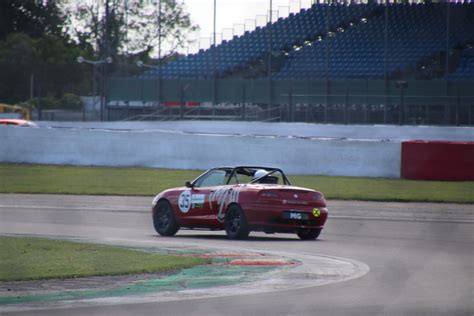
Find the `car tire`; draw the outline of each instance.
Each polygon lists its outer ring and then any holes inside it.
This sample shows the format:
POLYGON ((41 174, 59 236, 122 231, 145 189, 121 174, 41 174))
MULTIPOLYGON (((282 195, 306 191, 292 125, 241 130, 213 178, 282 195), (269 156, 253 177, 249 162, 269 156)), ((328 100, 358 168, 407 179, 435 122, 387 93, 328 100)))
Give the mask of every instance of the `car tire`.
POLYGON ((322 230, 321 228, 317 229, 303 229, 297 232, 298 237, 302 240, 315 240, 320 234, 322 230))
POLYGON ((240 206, 233 204, 227 209, 226 213, 225 224, 225 228, 228 238, 233 239, 246 239, 250 232, 248 224, 244 213, 240 206))
POLYGON ((153 216, 153 221, 154 227, 157 233, 163 236, 174 236, 179 229, 171 204, 167 200, 162 200, 157 203, 154 209, 153 216))

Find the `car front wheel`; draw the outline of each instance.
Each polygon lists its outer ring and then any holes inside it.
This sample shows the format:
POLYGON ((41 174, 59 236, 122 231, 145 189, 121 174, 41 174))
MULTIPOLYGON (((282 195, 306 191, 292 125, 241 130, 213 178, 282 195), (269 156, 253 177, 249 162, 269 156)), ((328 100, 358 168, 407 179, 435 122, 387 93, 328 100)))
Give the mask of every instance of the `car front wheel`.
POLYGON ((240 206, 234 204, 230 206, 226 213, 225 226, 227 236, 231 239, 246 239, 250 232, 246 218, 244 213, 240 206))
POLYGON ((153 221, 154 227, 157 233, 163 236, 174 236, 179 229, 171 204, 167 200, 159 201, 155 207, 155 210, 153 214, 153 221))
POLYGON ((320 228, 318 229, 303 229, 297 232, 298 237, 303 240, 315 240, 320 234, 322 229, 320 228))

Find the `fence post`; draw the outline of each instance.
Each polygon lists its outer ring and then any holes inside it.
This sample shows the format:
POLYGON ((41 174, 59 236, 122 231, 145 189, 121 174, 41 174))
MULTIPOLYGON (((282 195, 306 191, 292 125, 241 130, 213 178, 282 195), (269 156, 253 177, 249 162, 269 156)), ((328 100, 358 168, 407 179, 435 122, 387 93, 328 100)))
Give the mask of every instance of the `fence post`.
POLYGON ((242 121, 245 121, 246 119, 246 85, 244 80, 242 80, 242 102, 241 113, 241 117, 242 121))
POLYGON ((471 120, 472 114, 472 106, 474 105, 470 104, 468 107, 468 125, 471 125, 472 119, 471 120))
POLYGON ((455 122, 456 126, 459 126, 459 114, 460 100, 459 91, 456 89, 457 94, 456 99, 456 105, 455 118, 455 122))
POLYGON ((330 82, 331 81, 327 80, 327 85, 326 94, 327 94, 326 98, 326 102, 324 106, 324 123, 327 123, 327 115, 328 107, 331 102, 331 98, 330 93, 331 89, 330 88, 330 82))
POLYGON ((294 111, 293 96, 292 85, 290 86, 289 97, 289 120, 290 122, 294 122, 294 111))
POLYGON ((400 89, 400 96, 399 115, 399 125, 401 125, 405 123, 405 119, 406 111, 404 101, 405 103, 404 89, 408 87, 408 83, 405 81, 401 80, 396 82, 397 87, 400 89))
POLYGON ((450 108, 449 110, 451 98, 448 96, 446 101, 443 103, 445 103, 444 108, 444 125, 449 125, 450 119, 450 108))
POLYGON ((401 125, 403 124, 404 106, 404 95, 403 88, 401 88, 400 91, 400 96, 399 113, 399 125, 401 125))
POLYGON ((185 90, 182 82, 180 80, 180 119, 184 119, 185 101, 184 94, 185 90))
POLYGON ((424 124, 429 124, 430 112, 430 105, 425 105, 425 120, 424 124))
POLYGON ((346 83, 345 100, 345 102, 343 114, 343 121, 347 126, 347 111, 349 99, 349 94, 347 82, 346 83))

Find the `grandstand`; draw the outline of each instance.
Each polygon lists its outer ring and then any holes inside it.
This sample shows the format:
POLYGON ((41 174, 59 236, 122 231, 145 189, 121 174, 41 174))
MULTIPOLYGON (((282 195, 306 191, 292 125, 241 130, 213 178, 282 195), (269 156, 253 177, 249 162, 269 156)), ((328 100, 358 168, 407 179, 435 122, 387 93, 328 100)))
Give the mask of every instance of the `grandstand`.
POLYGON ((461 80, 474 79, 474 46, 471 46, 463 50, 459 63, 459 64, 453 72, 446 77, 449 79, 455 80, 457 79, 461 80))
MULTIPOLYGON (((166 79, 189 78, 213 78, 215 72, 219 78, 233 77, 260 78, 268 76, 265 65, 269 46, 269 33, 272 33, 271 53, 275 64, 272 75, 273 79, 350 79, 355 78, 384 79, 386 71, 389 78, 415 78, 419 75, 426 77, 424 61, 438 57, 439 68, 445 69, 446 49, 456 50, 459 54, 450 54, 449 64, 464 67, 459 75, 449 76, 449 71, 458 72, 457 68, 448 67, 448 73, 433 70, 432 78, 447 76, 451 79, 464 78, 473 72, 472 63, 455 60, 460 57, 470 60, 470 54, 462 52, 474 44, 474 3, 455 3, 450 5, 449 39, 447 41, 447 7, 445 3, 409 4, 376 5, 378 4, 328 5, 315 3, 309 8, 261 28, 245 34, 230 41, 224 41, 221 45, 186 56, 161 68, 161 76, 166 79), (385 9, 387 9, 387 21, 385 17, 385 9), (254 70, 260 68, 260 73, 254 70), (387 31, 385 38, 385 26, 387 31)), ((144 73, 143 78, 154 78, 159 74, 158 69, 144 73)))
MULTIPOLYGON (((254 113, 254 119, 277 120, 301 120, 311 122, 415 124, 473 124, 474 96, 472 92, 474 81, 474 4, 470 1, 464 3, 427 1, 423 3, 356 4, 338 3, 327 4, 317 3, 306 9, 255 29, 211 47, 147 70, 137 77, 112 79, 109 88, 109 100, 140 100, 144 103, 156 101, 158 105, 176 101, 194 101, 214 105, 238 104, 257 105, 264 114, 254 113)), ((242 108, 242 113, 232 119, 249 119, 242 108)), ((185 118, 184 108, 178 118, 185 118)))

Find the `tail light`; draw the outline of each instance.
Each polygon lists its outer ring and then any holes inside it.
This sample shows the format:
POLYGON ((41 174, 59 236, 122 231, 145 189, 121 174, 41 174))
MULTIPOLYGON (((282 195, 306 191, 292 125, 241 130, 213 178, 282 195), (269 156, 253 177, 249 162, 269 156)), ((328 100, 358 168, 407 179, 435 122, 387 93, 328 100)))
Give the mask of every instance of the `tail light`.
POLYGON ((316 201, 324 201, 325 199, 322 193, 318 192, 316 192, 312 194, 312 199, 316 201))

